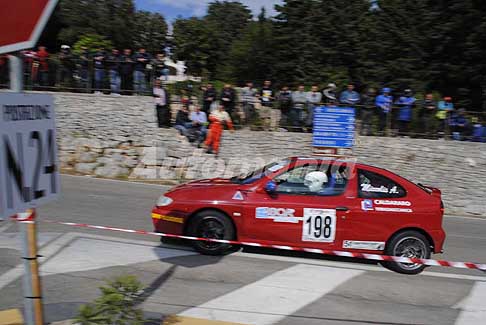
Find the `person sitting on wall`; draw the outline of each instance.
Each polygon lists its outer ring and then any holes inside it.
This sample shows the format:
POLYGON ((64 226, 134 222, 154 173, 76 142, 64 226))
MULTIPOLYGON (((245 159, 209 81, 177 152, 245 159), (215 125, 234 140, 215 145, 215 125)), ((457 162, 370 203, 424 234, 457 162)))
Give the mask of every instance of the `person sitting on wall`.
POLYGON ((188 130, 192 125, 192 123, 189 117, 189 111, 187 106, 183 104, 177 113, 174 128, 179 131, 180 134, 187 137, 188 135, 188 130))

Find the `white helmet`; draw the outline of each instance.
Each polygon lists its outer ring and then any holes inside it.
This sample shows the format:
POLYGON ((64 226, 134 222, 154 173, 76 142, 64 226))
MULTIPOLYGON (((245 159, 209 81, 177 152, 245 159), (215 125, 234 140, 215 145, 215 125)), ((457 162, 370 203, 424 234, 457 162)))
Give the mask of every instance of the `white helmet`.
POLYGON ((321 190, 323 185, 323 184, 328 182, 328 178, 325 172, 318 171, 314 171, 309 173, 305 176, 304 183, 309 189, 312 192, 317 192, 321 190))

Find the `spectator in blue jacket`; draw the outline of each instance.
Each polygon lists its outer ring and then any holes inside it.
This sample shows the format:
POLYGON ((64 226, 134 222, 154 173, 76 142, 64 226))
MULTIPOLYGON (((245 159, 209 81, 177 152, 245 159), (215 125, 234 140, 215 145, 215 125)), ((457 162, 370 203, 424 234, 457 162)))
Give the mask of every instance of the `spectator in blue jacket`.
POLYGON ((135 62, 133 79, 134 81, 135 92, 140 94, 146 91, 146 78, 145 74, 146 66, 150 61, 150 56, 146 52, 145 48, 140 48, 138 52, 135 55, 133 61, 135 62))
POLYGON ((454 140, 463 140, 465 137, 469 137, 471 134, 472 128, 465 114, 465 110, 462 108, 456 112, 452 112, 449 122, 450 129, 452 130, 452 135, 454 140))
POLYGON ((388 117, 391 112, 392 102, 393 104, 393 98, 390 94, 392 89, 388 88, 383 88, 382 90, 382 94, 376 97, 375 103, 378 110, 380 119, 379 128, 380 133, 383 134, 384 131, 386 126, 388 117))
POLYGON ((352 84, 348 84, 347 86, 347 90, 343 91, 340 96, 340 103, 346 105, 353 106, 359 103, 360 101, 360 97, 359 93, 354 90, 355 86, 352 84))
POLYGON ((411 89, 404 89, 403 96, 399 97, 395 103, 399 108, 398 118, 397 118, 399 129, 399 135, 406 135, 409 131, 409 125, 412 119, 413 115, 413 110, 416 104, 416 98, 414 97, 411 89))

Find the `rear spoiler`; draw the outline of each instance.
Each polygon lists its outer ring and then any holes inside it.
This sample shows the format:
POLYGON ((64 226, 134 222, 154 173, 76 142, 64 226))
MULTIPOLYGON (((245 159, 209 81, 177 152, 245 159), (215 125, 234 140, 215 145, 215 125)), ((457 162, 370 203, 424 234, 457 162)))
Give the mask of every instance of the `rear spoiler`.
POLYGON ((418 186, 422 189, 427 192, 431 195, 435 197, 441 198, 441 190, 437 188, 429 186, 424 185, 420 183, 417 183, 418 186))

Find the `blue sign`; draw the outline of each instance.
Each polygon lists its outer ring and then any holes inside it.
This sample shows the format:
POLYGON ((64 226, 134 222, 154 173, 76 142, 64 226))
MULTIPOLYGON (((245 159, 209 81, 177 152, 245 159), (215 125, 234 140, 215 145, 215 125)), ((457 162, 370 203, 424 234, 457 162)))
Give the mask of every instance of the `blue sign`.
POLYGON ((350 148, 354 145, 355 127, 355 109, 351 107, 323 106, 314 108, 313 141, 313 146, 316 147, 344 148, 350 148))

